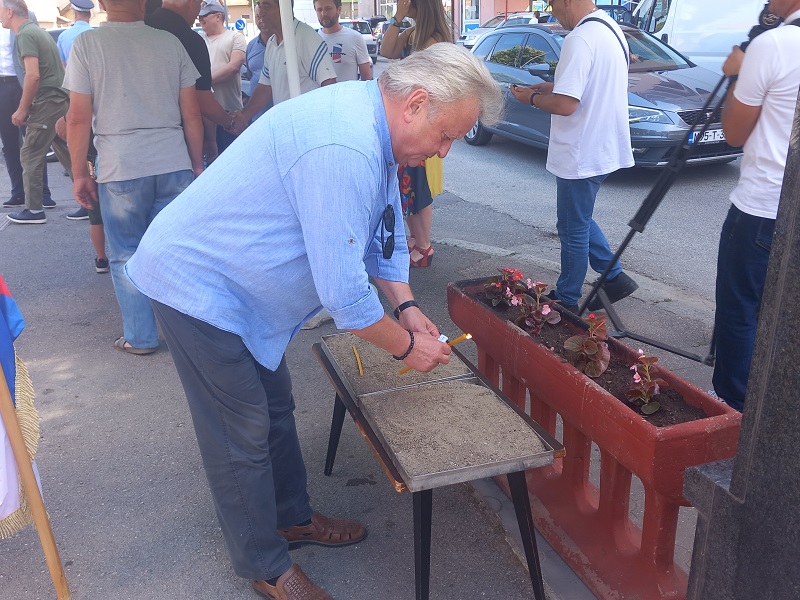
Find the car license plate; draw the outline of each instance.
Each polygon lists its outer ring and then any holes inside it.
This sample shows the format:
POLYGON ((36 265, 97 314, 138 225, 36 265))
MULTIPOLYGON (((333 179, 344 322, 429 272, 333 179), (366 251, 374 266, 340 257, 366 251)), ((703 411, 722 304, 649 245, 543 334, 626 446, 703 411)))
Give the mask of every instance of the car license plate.
POLYGON ((724 142, 725 140, 724 132, 720 129, 716 129, 714 130, 708 130, 700 137, 700 131, 693 132, 689 142, 691 144, 704 144, 718 142, 724 142))

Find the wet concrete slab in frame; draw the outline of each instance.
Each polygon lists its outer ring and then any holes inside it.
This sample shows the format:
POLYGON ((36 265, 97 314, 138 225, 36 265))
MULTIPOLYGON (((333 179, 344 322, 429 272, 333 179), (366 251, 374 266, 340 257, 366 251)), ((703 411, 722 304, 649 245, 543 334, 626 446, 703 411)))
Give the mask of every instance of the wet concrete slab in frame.
POLYGON ((453 354, 449 364, 439 366, 429 373, 422 373, 412 370, 400 376, 399 371, 405 364, 401 361, 397 361, 386 351, 349 333, 324 336, 322 347, 331 359, 340 376, 354 397, 362 396, 371 393, 412 386, 435 381, 473 376, 471 370, 453 354), (352 346, 357 348, 363 367, 363 376, 359 373, 357 361, 352 346))
POLYGON ((477 379, 440 382, 360 397, 361 410, 412 492, 552 464, 554 451, 519 414, 477 379))

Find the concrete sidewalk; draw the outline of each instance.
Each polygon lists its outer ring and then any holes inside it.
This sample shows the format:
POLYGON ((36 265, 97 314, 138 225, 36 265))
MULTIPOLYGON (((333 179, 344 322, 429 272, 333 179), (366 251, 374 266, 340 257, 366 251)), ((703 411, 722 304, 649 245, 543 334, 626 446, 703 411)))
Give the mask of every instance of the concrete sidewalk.
MULTIPOLYGON (((58 207, 47 212, 49 224, 42 226, 7 225, 0 214, 0 268, 28 323, 16 347, 32 374, 43 431, 37 460, 49 512, 74 600, 141 599, 145 600, 257 598, 248 583, 233 574, 216 521, 186 403, 167 350, 143 358, 115 351, 111 344, 121 333, 121 322, 109 275, 95 275, 87 222, 69 222, 64 216, 76 207, 59 165, 50 165, 50 177, 58 207)), ((411 495, 394 493, 373 455, 350 420, 345 423, 333 476, 322 476, 334 394, 310 350, 314 341, 336 330, 330 322, 314 330, 301 332, 286 353, 294 380, 298 427, 309 474, 309 488, 315 507, 326 513, 363 519, 371 534, 363 543, 344 549, 303 548, 292 553, 305 572, 338 600, 407 600, 415 597, 411 495)), ((434 498, 431 599, 442 600, 481 598, 512 600, 533 598, 528 575, 514 550, 516 530, 510 506, 491 481, 437 489, 434 498)), ((446 194, 436 200, 436 259, 430 269, 412 271, 412 286, 421 305, 448 336, 458 333, 447 317, 445 289, 448 281, 491 275, 499 265, 517 266, 530 277, 555 282, 553 243, 519 223, 502 223, 487 210, 446 194), (520 243, 538 245, 526 253, 520 243)), ((709 335, 708 312, 701 301, 645 281, 640 293, 619 305, 631 327, 667 332, 670 342, 699 351, 709 335)), ((0 599, 26 600, 55 598, 36 532, 30 527, 12 539, 0 541, 0 599)), ((563 563, 541 542, 543 570, 554 599, 579 600, 594 598, 563 563)), ((710 369, 658 352, 665 364, 698 385, 708 387, 710 369)), ((692 509, 682 511, 678 558, 687 566, 694 528, 692 509)), ((640 492, 631 500, 640 513, 643 500, 640 492)), ((7 181, 0 182, 0 196, 7 196, 7 181)))

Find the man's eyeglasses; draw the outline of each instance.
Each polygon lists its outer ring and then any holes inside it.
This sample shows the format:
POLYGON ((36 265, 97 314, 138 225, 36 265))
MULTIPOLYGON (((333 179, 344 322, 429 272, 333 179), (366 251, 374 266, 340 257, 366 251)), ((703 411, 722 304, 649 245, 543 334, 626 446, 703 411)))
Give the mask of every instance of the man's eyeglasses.
POLYGON ((388 260, 392 257, 395 244, 395 214, 393 206, 390 203, 383 212, 381 232, 381 242, 383 258, 388 260), (384 240, 384 229, 389 232, 389 234, 384 240))

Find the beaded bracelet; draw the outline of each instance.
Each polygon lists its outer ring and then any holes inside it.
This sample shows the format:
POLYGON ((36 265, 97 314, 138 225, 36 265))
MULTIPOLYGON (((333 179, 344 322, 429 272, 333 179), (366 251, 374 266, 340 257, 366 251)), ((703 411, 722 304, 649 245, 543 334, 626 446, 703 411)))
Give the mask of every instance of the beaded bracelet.
POLYGON ((407 350, 404 354, 400 356, 392 355, 395 360, 401 361, 408 357, 412 351, 414 347, 414 334, 411 330, 407 330, 410 336, 410 344, 407 350))

